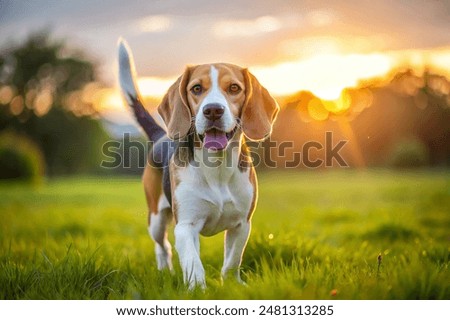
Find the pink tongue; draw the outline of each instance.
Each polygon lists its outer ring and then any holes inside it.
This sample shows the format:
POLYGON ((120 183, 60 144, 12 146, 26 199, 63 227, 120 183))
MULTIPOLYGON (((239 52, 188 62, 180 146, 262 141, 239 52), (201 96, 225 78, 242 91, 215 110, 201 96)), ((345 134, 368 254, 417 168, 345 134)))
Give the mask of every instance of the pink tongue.
POLYGON ((222 150, 227 146, 228 140, 225 133, 221 131, 215 129, 211 129, 213 130, 210 130, 205 133, 204 142, 204 146, 208 149, 222 150))

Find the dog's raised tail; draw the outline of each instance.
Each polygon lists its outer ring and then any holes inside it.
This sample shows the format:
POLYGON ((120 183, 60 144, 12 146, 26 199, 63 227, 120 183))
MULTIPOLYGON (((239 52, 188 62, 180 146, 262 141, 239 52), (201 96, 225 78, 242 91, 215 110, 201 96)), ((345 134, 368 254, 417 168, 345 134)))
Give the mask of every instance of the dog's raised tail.
POLYGON ((144 107, 142 103, 142 99, 136 82, 136 73, 132 55, 130 50, 125 40, 121 38, 119 40, 118 56, 119 76, 119 82, 122 93, 127 103, 133 111, 136 119, 147 135, 150 141, 155 142, 161 138, 167 132, 161 127, 144 107))

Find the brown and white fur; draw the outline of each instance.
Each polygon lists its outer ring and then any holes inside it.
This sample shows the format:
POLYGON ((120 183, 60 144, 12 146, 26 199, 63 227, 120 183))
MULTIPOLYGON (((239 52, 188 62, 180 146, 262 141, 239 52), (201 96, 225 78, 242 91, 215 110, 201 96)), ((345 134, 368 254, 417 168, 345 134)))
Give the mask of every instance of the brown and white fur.
POLYGON ((153 145, 143 176, 143 182, 149 211, 148 230, 154 242, 158 269, 172 269, 172 254, 167 235, 168 224, 175 220, 175 246, 178 253, 185 283, 192 289, 197 286, 205 287, 205 273, 200 257, 200 235, 209 237, 225 230, 224 261, 221 273, 223 278, 232 274, 241 282, 239 269, 251 226, 251 219, 257 200, 257 181, 255 171, 245 145, 245 139, 262 140, 269 136, 279 108, 276 102, 268 92, 248 70, 234 65, 221 63, 189 66, 167 92, 158 108, 168 130, 162 129, 144 108, 136 83, 134 65, 128 46, 122 39, 119 44, 119 82, 126 101, 132 108, 138 121, 145 131, 153 145), (207 138, 219 144, 217 148, 205 147, 207 138))

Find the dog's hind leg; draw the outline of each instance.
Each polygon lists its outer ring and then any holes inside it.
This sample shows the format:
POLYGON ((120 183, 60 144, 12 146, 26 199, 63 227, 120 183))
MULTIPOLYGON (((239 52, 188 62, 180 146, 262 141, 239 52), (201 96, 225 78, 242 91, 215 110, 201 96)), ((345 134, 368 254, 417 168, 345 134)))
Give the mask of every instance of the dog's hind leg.
POLYGON ((172 270, 172 248, 170 243, 168 240, 168 233, 167 229, 172 220, 173 215, 166 197, 162 194, 159 201, 158 210, 158 214, 150 214, 150 224, 148 228, 149 233, 152 238, 155 242, 155 252, 157 261, 157 265, 159 270, 167 269, 172 270))
POLYGON ((144 169, 143 179, 144 189, 148 206, 148 233, 155 242, 155 251, 157 262, 158 270, 168 269, 172 270, 172 253, 171 246, 168 240, 167 231, 168 226, 172 220, 172 212, 170 208, 170 205, 162 191, 162 185, 161 181, 162 177, 162 172, 158 169, 149 165, 144 169))

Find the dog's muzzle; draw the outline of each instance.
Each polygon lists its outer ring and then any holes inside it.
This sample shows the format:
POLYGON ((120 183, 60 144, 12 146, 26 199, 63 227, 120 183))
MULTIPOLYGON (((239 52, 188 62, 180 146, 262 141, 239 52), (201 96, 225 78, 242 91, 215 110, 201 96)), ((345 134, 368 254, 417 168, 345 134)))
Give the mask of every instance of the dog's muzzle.
POLYGON ((223 126, 221 119, 225 111, 225 107, 220 104, 215 103, 211 103, 204 106, 203 110, 203 114, 205 118, 208 122, 208 128, 203 135, 199 135, 203 142, 203 146, 208 149, 220 151, 226 148, 230 139, 232 138, 236 130, 236 127, 229 132, 225 132, 223 126))

